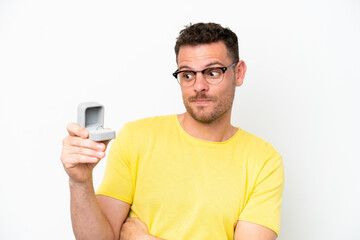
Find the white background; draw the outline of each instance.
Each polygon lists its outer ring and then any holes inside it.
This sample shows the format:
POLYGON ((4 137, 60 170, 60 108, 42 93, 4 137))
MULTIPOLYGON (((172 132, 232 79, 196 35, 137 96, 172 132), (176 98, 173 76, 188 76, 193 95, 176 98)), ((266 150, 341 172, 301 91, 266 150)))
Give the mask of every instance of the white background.
MULTIPOLYGON (((266 1, 129 1, 50 1, 46 0, 20 1, 0 0, 0 180, 0 239, 74 239, 70 222, 68 181, 60 161, 61 141, 66 135, 66 123, 76 120, 77 104, 86 101, 97 101, 105 105, 105 126, 118 131, 126 122, 149 116, 184 112, 179 86, 171 74, 176 68, 173 47, 179 31, 190 22, 218 22, 237 33, 240 41, 240 56, 247 64, 248 70, 244 85, 237 90, 234 106, 232 123, 268 141, 283 155, 286 178, 283 200, 280 240, 360 239, 359 217, 360 211, 359 102, 360 60, 360 2, 356 0, 328 1, 292 1, 284 0, 266 1)), ((102 160, 94 172, 95 187, 101 181, 106 160, 102 160)))

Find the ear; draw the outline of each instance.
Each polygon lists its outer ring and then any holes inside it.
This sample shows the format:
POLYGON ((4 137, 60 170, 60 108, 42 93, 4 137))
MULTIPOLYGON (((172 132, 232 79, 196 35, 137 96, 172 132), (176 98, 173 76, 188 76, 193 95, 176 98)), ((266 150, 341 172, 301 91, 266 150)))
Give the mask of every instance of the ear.
POLYGON ((244 80, 247 68, 247 67, 244 61, 240 60, 236 65, 236 86, 241 86, 243 84, 243 80, 244 80))

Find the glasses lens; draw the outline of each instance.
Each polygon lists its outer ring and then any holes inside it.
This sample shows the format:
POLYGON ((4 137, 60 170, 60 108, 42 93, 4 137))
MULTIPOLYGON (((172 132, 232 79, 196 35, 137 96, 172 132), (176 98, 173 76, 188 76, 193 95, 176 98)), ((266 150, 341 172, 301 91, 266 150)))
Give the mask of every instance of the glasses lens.
POLYGON ((190 85, 194 82, 195 78, 195 74, 193 72, 187 71, 183 71, 185 72, 180 72, 178 75, 178 80, 181 85, 185 86, 190 85))
POLYGON ((210 83, 217 83, 221 81, 223 76, 223 71, 220 69, 215 68, 213 69, 209 68, 211 69, 206 69, 204 73, 204 78, 210 83))

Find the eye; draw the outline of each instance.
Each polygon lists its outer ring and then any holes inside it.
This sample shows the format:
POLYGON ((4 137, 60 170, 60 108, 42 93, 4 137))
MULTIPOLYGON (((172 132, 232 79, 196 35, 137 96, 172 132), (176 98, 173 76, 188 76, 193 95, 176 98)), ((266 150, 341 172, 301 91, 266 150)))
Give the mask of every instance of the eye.
POLYGON ((220 77, 222 72, 221 71, 220 69, 207 69, 205 72, 206 77, 209 78, 218 78, 220 77))
POLYGON ((192 72, 181 72, 180 75, 180 79, 184 81, 190 81, 194 79, 194 73, 192 72))

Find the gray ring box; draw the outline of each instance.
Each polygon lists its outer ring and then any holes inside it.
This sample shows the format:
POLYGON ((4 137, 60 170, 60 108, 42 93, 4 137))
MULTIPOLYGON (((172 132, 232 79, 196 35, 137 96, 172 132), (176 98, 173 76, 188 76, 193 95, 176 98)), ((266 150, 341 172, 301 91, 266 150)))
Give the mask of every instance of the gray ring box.
POLYGON ((98 103, 94 102, 86 102, 78 104, 77 121, 78 125, 85 128, 89 131, 89 139, 95 141, 103 141, 113 139, 115 138, 115 131, 108 129, 104 129, 104 106, 98 103))

